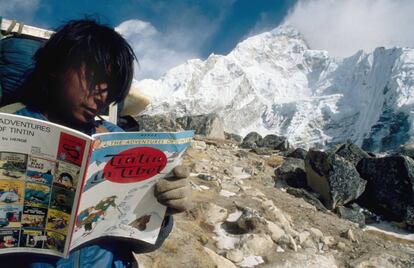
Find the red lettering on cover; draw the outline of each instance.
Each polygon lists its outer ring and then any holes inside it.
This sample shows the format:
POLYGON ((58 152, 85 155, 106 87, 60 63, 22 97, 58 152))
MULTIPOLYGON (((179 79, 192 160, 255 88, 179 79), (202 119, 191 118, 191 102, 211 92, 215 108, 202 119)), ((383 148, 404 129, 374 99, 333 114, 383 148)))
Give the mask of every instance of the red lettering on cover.
POLYGON ((167 163, 167 157, 162 151, 151 147, 139 147, 126 150, 116 155, 111 155, 112 157, 110 161, 105 166, 103 172, 103 177, 110 181, 118 183, 129 183, 141 181, 148 179, 160 173, 165 167, 167 163))

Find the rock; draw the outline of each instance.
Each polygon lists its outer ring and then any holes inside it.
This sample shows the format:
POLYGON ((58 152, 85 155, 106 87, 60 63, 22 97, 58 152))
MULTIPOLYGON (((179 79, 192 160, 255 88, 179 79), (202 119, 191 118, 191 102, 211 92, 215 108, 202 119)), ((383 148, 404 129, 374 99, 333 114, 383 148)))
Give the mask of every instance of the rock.
POLYGON ((301 148, 297 148, 291 152, 288 155, 287 153, 287 157, 296 158, 300 159, 305 160, 307 152, 305 149, 301 148))
POLYGON ((414 160, 406 156, 397 155, 380 158, 365 158, 360 161, 357 167, 358 171, 362 177, 368 181, 367 188, 365 192, 358 201, 359 204, 373 211, 386 217, 387 219, 395 221, 404 221, 410 228, 414 228, 414 160))
POLYGON ((229 268, 236 268, 236 266, 230 261, 214 252, 214 251, 206 247, 204 247, 205 252, 206 252, 216 265, 216 267, 229 268))
POLYGON ((136 118, 136 120, 139 126, 139 130, 142 131, 148 131, 146 132, 153 131, 159 132, 162 131, 180 131, 184 129, 180 126, 181 125, 176 124, 175 120, 170 117, 171 116, 163 115, 156 115, 152 116, 148 115, 141 115, 136 118))
POLYGON ((286 248, 287 247, 295 251, 297 251, 297 245, 295 241, 291 235, 287 234, 281 236, 279 240, 277 242, 278 245, 283 246, 286 248))
POLYGON ((233 234, 244 234, 263 231, 264 232, 267 228, 267 224, 265 219, 261 218, 256 211, 252 211, 248 209, 244 208, 242 211, 242 215, 235 221, 231 222, 227 221, 222 224, 223 229, 227 231, 228 233, 233 234))
POLYGON ((208 138, 219 139, 225 139, 223 122, 219 116, 213 113, 213 114, 202 115, 192 116, 187 116, 176 119, 177 124, 181 126, 183 129, 190 130, 195 130, 195 134, 203 135, 208 138))
POLYGON ((323 231, 318 230, 320 229, 314 228, 313 227, 309 229, 310 232, 312 236, 318 240, 318 241, 322 239, 324 236, 322 232, 323 231))
POLYGON ((256 132, 250 132, 243 140, 242 144, 240 145, 242 148, 253 149, 257 147, 258 147, 258 143, 260 143, 262 139, 262 136, 256 132))
POLYGON ((323 255, 319 254, 299 253, 293 253, 295 254, 284 258, 281 258, 275 254, 274 261, 271 257, 268 261, 271 263, 268 265, 263 265, 260 267, 267 268, 297 268, 301 267, 312 268, 336 268, 338 267, 335 259, 333 255, 329 254, 325 254, 323 255))
POLYGON ((316 251, 317 247, 318 246, 316 246, 314 241, 311 239, 309 238, 305 240, 301 245, 304 249, 315 249, 316 251))
POLYGON ((351 241, 352 242, 357 242, 357 240, 352 230, 353 229, 349 229, 341 235, 343 236, 343 237, 351 241))
POLYGON ((212 176, 212 175, 201 173, 202 174, 198 174, 197 177, 205 181, 212 181, 216 180, 215 177, 212 176))
POLYGON ((207 203, 206 208, 204 214, 206 223, 212 226, 214 226, 218 223, 225 221, 228 215, 228 213, 226 209, 217 205, 213 203, 207 203))
POLYGON ((298 237, 299 243, 301 245, 309 238, 311 234, 309 233, 311 232, 305 231, 304 231, 300 233, 298 237))
POLYGON ((329 247, 333 247, 331 246, 335 245, 335 240, 333 236, 326 236, 322 238, 321 241, 323 244, 329 247))
POLYGON ((272 222, 268 221, 267 224, 268 232, 269 230, 272 240, 276 243, 284 234, 285 236, 285 231, 280 227, 276 224, 272 222))
POLYGON ((341 242, 338 242, 336 246, 339 250, 344 251, 346 251, 348 249, 345 243, 341 242))
POLYGON ((349 162, 337 154, 331 154, 311 149, 308 153, 305 162, 305 166, 307 177, 307 184, 316 192, 321 195, 322 201, 328 209, 333 209, 340 205, 344 205, 358 198, 362 194, 365 189, 366 183, 359 175, 355 167, 349 162))
POLYGON ((282 165, 275 170, 275 174, 277 179, 280 179, 285 181, 289 186, 297 188, 305 188, 307 185, 306 174, 305 169, 304 160, 296 158, 286 158, 282 165))
POLYGON ((336 210, 337 214, 342 218, 353 222, 356 223, 362 228, 365 226, 365 216, 363 212, 362 211, 361 207, 354 203, 348 207, 344 206, 338 206, 336 210))
POLYGON ((356 145, 352 143, 347 143, 345 144, 340 144, 328 151, 330 153, 334 153, 342 157, 353 164, 355 167, 361 159, 366 158, 370 158, 370 155, 356 145))
POLYGON ((324 212, 328 211, 318 198, 317 194, 315 193, 311 193, 304 189, 296 188, 292 188, 290 187, 286 189, 287 193, 288 193, 304 200, 315 207, 317 209, 324 212))
POLYGON ((232 141, 238 144, 240 144, 243 140, 243 138, 239 135, 231 133, 224 132, 225 136, 225 139, 232 141))
POLYGON ((239 249, 232 249, 226 253, 226 258, 235 263, 241 262, 243 260, 244 256, 243 252, 239 249))
POLYGON ((284 137, 279 136, 271 134, 269 135, 267 135, 262 139, 257 142, 257 145, 260 147, 266 147, 272 149, 281 151, 285 151, 289 150, 290 146, 290 145, 286 138, 284 137))
POLYGON ((205 142, 204 141, 200 141, 194 140, 192 143, 192 147, 198 150, 203 150, 207 149, 207 146, 205 142))
POLYGON ((245 253, 245 255, 253 255, 262 256, 268 254, 269 251, 273 251, 275 246, 270 236, 263 234, 253 234, 246 237, 243 237, 241 241, 242 248, 245 253))

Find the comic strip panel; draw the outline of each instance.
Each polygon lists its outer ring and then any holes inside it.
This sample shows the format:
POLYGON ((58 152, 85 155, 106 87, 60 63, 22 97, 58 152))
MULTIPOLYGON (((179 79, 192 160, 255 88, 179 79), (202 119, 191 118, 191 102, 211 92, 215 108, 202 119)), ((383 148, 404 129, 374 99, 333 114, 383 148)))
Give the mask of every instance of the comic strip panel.
POLYGON ((43 229, 45 228, 45 224, 47 212, 47 209, 38 207, 25 207, 23 208, 22 221, 22 226, 25 228, 30 228, 43 229))
POLYGON ((18 245, 20 230, 18 229, 3 229, 5 230, 0 230, 0 248, 10 248, 17 247, 18 245))
POLYGON ((24 179, 26 171, 27 161, 27 154, 13 153, 1 152, 0 155, 0 179, 13 179, 17 180, 20 179, 24 179))
POLYGON ((0 180, 0 205, 17 205, 17 204, 21 205, 23 204, 23 200, 24 186, 25 185, 24 181, 14 180, 0 180))
POLYGON ((46 231, 46 235, 47 235, 46 241, 43 248, 55 250, 63 253, 66 240, 66 236, 56 232, 52 231, 46 231))
POLYGON ((50 187, 46 185, 35 183, 28 183, 30 182, 26 183, 25 196, 24 204, 25 206, 29 206, 48 207, 50 199, 50 187))
POLYGON ((48 160, 46 159, 29 156, 27 166, 26 178, 27 180, 28 181, 45 184, 47 185, 51 185, 53 180, 53 176, 55 173, 56 165, 56 161, 48 160))
POLYGON ((61 188, 62 187, 53 186, 52 189, 52 193, 51 197, 50 208, 65 212, 70 214, 72 210, 74 199, 75 193, 71 191, 61 188))
POLYGON ((67 234, 70 217, 70 215, 66 213, 57 210, 51 209, 49 209, 47 221, 47 229, 50 230, 62 233, 67 234))
POLYGON ((56 186, 64 188, 70 190, 75 191, 76 189, 77 184, 79 180, 80 173, 80 169, 78 166, 68 163, 61 161, 59 161, 56 173, 54 179, 53 184, 56 186))
POLYGON ((21 227, 21 221, 23 206, 21 205, 3 205, 5 206, 0 206, 0 228, 17 228, 21 227))
POLYGON ((79 166, 81 165, 86 143, 86 141, 77 137, 62 132, 60 136, 59 144, 58 149, 58 159, 62 161, 69 162, 79 166))
POLYGON ((43 245, 47 238, 43 231, 39 230, 23 229, 21 232, 19 247, 39 248, 43 248, 43 245))

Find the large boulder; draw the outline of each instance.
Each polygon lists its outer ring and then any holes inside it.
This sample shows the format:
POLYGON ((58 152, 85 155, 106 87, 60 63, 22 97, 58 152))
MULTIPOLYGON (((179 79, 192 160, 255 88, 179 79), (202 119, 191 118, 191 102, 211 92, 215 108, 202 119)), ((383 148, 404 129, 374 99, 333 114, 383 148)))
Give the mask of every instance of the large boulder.
POLYGON ((225 136, 226 139, 234 142, 238 144, 239 144, 243 141, 243 137, 239 135, 232 133, 224 132, 225 136))
POLYGON ((136 118, 139 128, 140 131, 145 131, 149 132, 152 131, 156 132, 169 131, 180 131, 184 129, 180 126, 181 125, 176 124, 175 120, 169 116, 167 115, 152 115, 154 116, 146 115, 141 115, 136 118))
POLYGON ((277 150, 282 151, 286 151, 290 149, 290 145, 286 137, 279 136, 272 134, 268 135, 266 135, 263 139, 257 142, 257 145, 260 147, 268 147, 268 148, 277 150))
POLYGON ((334 153, 344 158, 355 166, 356 166, 361 159, 366 158, 370 158, 370 155, 356 145, 352 143, 346 143, 344 144, 340 144, 334 147, 327 152, 330 153, 334 153))
POLYGON ((360 198, 359 203, 387 217, 392 220, 401 221, 405 221, 408 226, 414 228, 414 160, 406 156, 397 155, 380 158, 365 158, 360 161, 357 167, 358 171, 363 178, 368 181, 365 193, 360 198))
POLYGON ((255 132, 249 132, 251 133, 247 134, 243 140, 242 144, 240 145, 242 148, 251 149, 257 148, 260 143, 262 139, 262 137, 259 133, 255 132))
POLYGON ((305 160, 307 153, 307 151, 305 149, 301 148, 297 148, 295 149, 291 152, 287 154, 287 157, 296 158, 300 159, 305 160))
POLYGON ((333 209, 340 205, 344 205, 358 198, 362 194, 365 189, 366 181, 361 178, 353 164, 339 155, 310 149, 305 160, 305 167, 307 178, 307 183, 309 187, 321 196, 323 202, 328 209, 333 209))
POLYGON ((221 139, 225 140, 224 128, 223 121, 218 115, 213 113, 213 114, 202 115, 192 116, 187 116, 175 119, 177 123, 184 129, 189 130, 195 130, 195 134, 203 135, 209 138, 221 139))
POLYGON ((299 188, 304 188, 307 186, 306 175, 305 169, 304 160, 296 158, 286 158, 282 165, 275 170, 275 174, 277 179, 284 180, 286 184, 292 187, 299 188))

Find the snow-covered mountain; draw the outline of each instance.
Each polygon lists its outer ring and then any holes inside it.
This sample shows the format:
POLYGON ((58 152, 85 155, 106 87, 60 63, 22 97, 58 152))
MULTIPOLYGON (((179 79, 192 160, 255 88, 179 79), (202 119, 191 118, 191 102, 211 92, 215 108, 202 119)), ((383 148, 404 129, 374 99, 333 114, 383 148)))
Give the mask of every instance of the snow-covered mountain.
POLYGON ((138 88, 152 99, 152 105, 146 110, 146 114, 156 114, 169 113, 177 116, 202 114, 216 112, 224 119, 226 131, 243 135, 251 131, 256 131, 262 134, 274 134, 286 136, 293 145, 307 148, 312 146, 323 147, 329 144, 350 140, 371 151, 384 151, 395 148, 408 141, 414 132, 413 119, 414 95, 414 49, 404 48, 377 48, 372 54, 359 51, 349 58, 336 58, 329 56, 327 51, 312 50, 299 32, 290 26, 285 25, 268 32, 254 36, 238 44, 236 48, 226 56, 212 55, 206 60, 191 60, 170 70, 158 80, 143 80, 138 83, 138 88))

